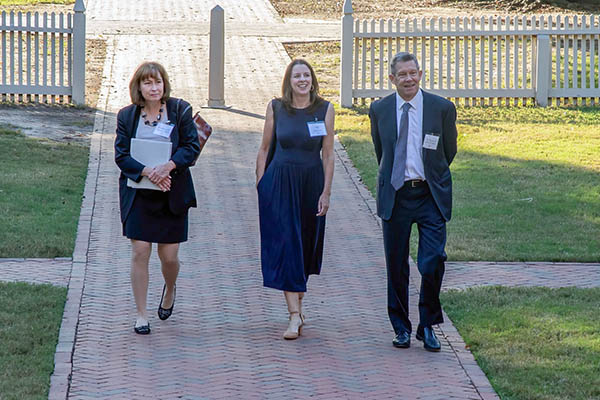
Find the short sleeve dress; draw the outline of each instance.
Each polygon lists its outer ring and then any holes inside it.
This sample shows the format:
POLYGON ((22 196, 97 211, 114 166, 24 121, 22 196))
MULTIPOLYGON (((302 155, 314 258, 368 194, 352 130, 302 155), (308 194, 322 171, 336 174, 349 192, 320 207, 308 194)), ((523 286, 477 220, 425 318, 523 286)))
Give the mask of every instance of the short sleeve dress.
POLYGON ((324 172, 321 157, 323 136, 311 137, 307 122, 324 121, 329 102, 323 101, 314 111, 308 112, 308 109, 295 109, 289 113, 277 100, 273 100, 275 113, 274 130, 275 150, 274 155, 257 187, 258 195, 261 242, 261 263, 264 286, 281 290, 295 292, 305 292, 309 275, 320 273, 322 259, 325 228, 325 216, 317 217, 318 201, 324 187, 324 172))

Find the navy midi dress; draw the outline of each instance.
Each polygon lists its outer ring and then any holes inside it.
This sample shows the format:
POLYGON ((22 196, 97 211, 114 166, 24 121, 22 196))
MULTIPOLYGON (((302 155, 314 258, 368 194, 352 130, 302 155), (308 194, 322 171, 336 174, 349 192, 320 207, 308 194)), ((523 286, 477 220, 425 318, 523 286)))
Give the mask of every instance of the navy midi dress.
POLYGON ((325 227, 325 216, 317 217, 318 201, 324 187, 324 173, 321 157, 322 137, 310 137, 307 122, 324 121, 329 104, 324 100, 315 111, 309 112, 305 109, 294 109, 293 113, 288 112, 283 106, 278 107, 274 104, 275 113, 274 126, 274 137, 276 144, 274 155, 257 187, 258 195, 261 242, 261 263, 264 286, 292 292, 305 292, 309 275, 320 273, 322 258, 325 227))

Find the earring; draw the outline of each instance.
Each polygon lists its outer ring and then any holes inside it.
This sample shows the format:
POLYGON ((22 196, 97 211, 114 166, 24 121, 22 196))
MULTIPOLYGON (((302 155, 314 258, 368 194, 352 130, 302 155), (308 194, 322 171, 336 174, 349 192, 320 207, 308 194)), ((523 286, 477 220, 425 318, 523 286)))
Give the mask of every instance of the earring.
POLYGON ((311 86, 310 91, 313 92, 315 90, 314 85, 311 84, 311 86))

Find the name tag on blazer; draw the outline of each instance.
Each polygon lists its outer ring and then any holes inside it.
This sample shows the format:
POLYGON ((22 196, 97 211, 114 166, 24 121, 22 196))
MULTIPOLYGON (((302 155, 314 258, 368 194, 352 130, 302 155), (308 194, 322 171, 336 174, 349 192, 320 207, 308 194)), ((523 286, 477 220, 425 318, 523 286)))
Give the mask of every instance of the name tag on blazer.
POLYGON ((423 141, 423 148, 431 150, 437 150, 438 145, 439 141, 439 135, 436 135, 432 133, 430 133, 425 135, 425 137, 423 141))
POLYGON ((170 138, 170 135, 175 125, 171 124, 163 123, 162 122, 157 124, 153 132, 153 134, 166 138, 170 138))

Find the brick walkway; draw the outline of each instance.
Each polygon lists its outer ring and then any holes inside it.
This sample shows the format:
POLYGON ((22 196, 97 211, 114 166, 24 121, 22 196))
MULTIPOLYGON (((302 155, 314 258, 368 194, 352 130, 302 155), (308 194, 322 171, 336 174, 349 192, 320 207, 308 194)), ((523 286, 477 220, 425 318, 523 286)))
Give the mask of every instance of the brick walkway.
POLYGON ((0 260, 0 281, 13 282, 20 281, 35 284, 50 284, 65 287, 68 285, 72 264, 71 258, 66 258, 44 259, 40 258, 18 259, 12 259, 6 258, 0 260))
POLYGON ((555 288, 559 287, 574 286, 583 288, 600 287, 600 264, 584 263, 565 263, 513 262, 496 263, 488 262, 449 262, 447 266, 447 273, 444 279, 444 289, 456 288, 461 289, 473 286, 493 285, 514 286, 542 286, 555 288))
MULTIPOLYGON (((116 110, 128 103, 127 85, 135 66, 147 58, 163 62, 170 74, 174 95, 188 100, 197 107, 206 102, 208 38, 204 30, 192 33, 191 26, 206 26, 210 2, 170 0, 148 7, 144 1, 88 0, 88 32, 99 33, 107 26, 108 50, 91 147, 89 171, 69 283, 69 292, 57 349, 49 399, 129 399, 133 398, 168 399, 254 399, 309 398, 332 399, 492 399, 497 397, 450 322, 438 329, 443 351, 437 355, 424 351, 417 341, 409 350, 397 350, 391 346, 392 332, 386 313, 386 279, 380 228, 371 211, 372 203, 338 143, 331 209, 328 216, 323 273, 311 279, 305 305, 309 321, 300 339, 291 343, 280 339, 288 320, 282 293, 261 287, 257 206, 254 184, 254 161, 260 138, 262 118, 268 100, 278 94, 282 73, 289 60, 278 38, 267 33, 286 30, 267 0, 250 2, 241 13, 238 0, 221 0, 229 26, 235 22, 254 26, 255 35, 229 29, 226 42, 226 103, 234 107, 229 111, 203 110, 204 115, 216 129, 193 173, 200 207, 190 212, 190 239, 180 248, 182 265, 174 314, 167 322, 155 317, 163 281, 156 256, 152 255, 149 300, 152 334, 144 338, 133 333, 135 307, 129 284, 129 242, 121 236, 113 146, 116 110), (159 16, 166 19, 163 24, 149 23, 159 16), (163 35, 172 24, 174 35, 163 35)), ((412 316, 416 316, 416 285, 412 284, 412 316)), ((319 30, 307 25, 303 39, 319 30)))

